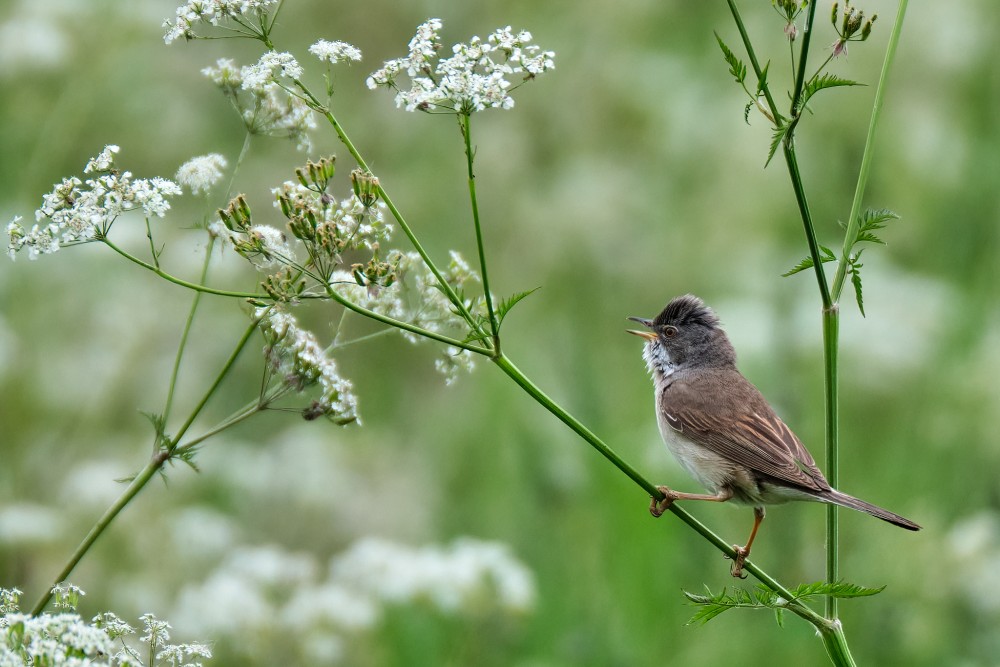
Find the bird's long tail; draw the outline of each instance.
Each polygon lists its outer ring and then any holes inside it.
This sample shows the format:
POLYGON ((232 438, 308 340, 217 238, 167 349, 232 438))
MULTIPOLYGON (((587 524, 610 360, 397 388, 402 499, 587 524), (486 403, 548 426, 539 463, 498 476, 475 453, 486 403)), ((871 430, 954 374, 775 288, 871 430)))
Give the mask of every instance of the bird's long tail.
POLYGON ((882 508, 836 490, 832 489, 821 496, 822 500, 844 507, 864 512, 890 523, 912 531, 920 530, 921 526, 901 516, 882 508))

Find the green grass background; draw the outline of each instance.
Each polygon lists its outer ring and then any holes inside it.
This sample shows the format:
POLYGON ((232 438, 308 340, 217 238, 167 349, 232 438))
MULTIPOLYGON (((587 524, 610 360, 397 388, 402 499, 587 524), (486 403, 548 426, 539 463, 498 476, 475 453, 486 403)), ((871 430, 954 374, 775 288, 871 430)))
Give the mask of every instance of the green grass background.
MULTIPOLYGON (((306 48, 318 38, 349 40, 364 50, 365 62, 336 70, 336 114, 436 259, 452 248, 475 257, 460 136, 452 119, 396 111, 390 95, 365 89, 364 78, 386 58, 401 56, 416 24, 432 16, 443 19, 445 45, 506 25, 531 29, 540 45, 557 53, 557 69, 518 91, 516 109, 475 116, 480 202, 496 294, 543 287, 514 310, 504 325, 505 349, 528 375, 654 481, 696 490, 659 441, 639 341, 624 334, 626 315, 653 316, 671 296, 693 291, 717 309, 739 353, 741 367, 822 461, 822 365, 818 298, 812 276, 778 277, 806 253, 800 223, 781 159, 762 170, 771 134, 755 111, 744 125, 742 92, 731 82, 711 32, 715 29, 736 49, 739 41, 724 2, 331 2, 287 0, 274 40, 319 76, 306 48)), ((346 351, 338 361, 359 388, 364 426, 342 429, 273 412, 209 443, 201 455, 201 475, 182 467, 145 489, 72 577, 86 591, 84 615, 112 607, 124 616, 153 611, 171 620, 179 588, 204 579, 219 559, 182 517, 192 507, 207 509, 231 531, 225 544, 274 545, 324 561, 361 536, 378 535, 419 546, 464 535, 506 542, 535 573, 539 596, 534 612, 518 619, 448 617, 418 605, 394 610, 353 660, 372 665, 482 665, 825 664, 812 628, 792 617, 778 630, 769 614, 730 613, 703 627, 690 627, 681 591, 732 586, 726 560, 670 516, 654 521, 641 491, 488 365, 447 388, 433 369, 432 346, 413 347, 394 336, 346 351)), ((842 489, 915 519, 926 530, 911 534, 857 513, 842 513, 842 572, 850 582, 888 587, 876 598, 842 603, 842 620, 860 665, 997 665, 999 636, 1000 460, 997 433, 1000 320, 997 283, 1000 79, 995 70, 998 14, 989 1, 912 4, 891 78, 866 205, 893 208, 903 218, 884 234, 890 245, 865 251, 866 320, 845 297, 842 322, 842 489)), ((148 457, 149 427, 139 410, 159 411, 190 295, 93 244, 29 262, 0 262, 0 512, 27 507, 41 511, 35 519, 0 524, 0 585, 21 587, 33 601, 117 491, 113 479, 139 469, 148 457)), ((0 6, 0 218, 32 217, 41 195, 110 142, 122 145, 118 163, 140 176, 169 176, 190 156, 219 151, 235 162, 243 133, 229 106, 197 71, 221 57, 256 60, 254 45, 228 40, 163 46, 160 25, 175 3, 18 1, 0 6)), ((869 43, 855 44, 831 71, 872 85, 820 94, 799 131, 799 155, 822 243, 839 248, 838 220, 846 217, 894 4, 874 1, 863 8, 883 14, 869 43)), ((788 585, 819 580, 824 571, 822 506, 796 505, 771 510, 753 554, 758 563, 788 585)), ((193 405, 247 323, 238 303, 207 297, 182 379, 177 414, 193 405)), ((287 141, 257 139, 236 184, 260 211, 270 211, 268 188, 287 179, 303 158, 287 141)), ((196 277, 203 237, 189 228, 203 210, 189 197, 158 227, 169 248, 162 262, 175 274, 196 277)), ((748 27, 771 65, 772 83, 789 79, 781 22, 766 2, 742 3, 748 27)), ((256 342, 201 424, 205 428, 253 395, 260 379, 256 342)), ((696 505, 692 511, 733 542, 742 541, 752 521, 750 510, 696 505)), ((248 657, 223 640, 215 664, 295 664, 278 636, 248 657)), ((214 282, 249 289, 255 279, 236 261, 215 267, 214 282)), ((313 157, 337 153, 345 189, 348 155, 321 125, 313 157)), ((823 3, 813 50, 818 59, 834 38, 823 3)), ((143 231, 125 231, 126 243, 142 251, 143 231)), ((338 315, 314 313, 319 330, 338 315)))

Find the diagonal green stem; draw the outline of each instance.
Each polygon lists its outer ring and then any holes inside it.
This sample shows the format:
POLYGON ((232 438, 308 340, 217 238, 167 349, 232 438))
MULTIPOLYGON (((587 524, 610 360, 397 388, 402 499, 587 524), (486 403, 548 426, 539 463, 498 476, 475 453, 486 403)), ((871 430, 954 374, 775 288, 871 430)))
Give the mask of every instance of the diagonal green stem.
POLYGON ((849 255, 857 237, 859 227, 861 206, 870 171, 874 141, 877 125, 883 106, 888 76, 900 37, 908 0, 900 0, 895 21, 891 32, 876 91, 863 154, 850 214, 842 253, 834 279, 832 291, 834 300, 839 301, 845 284, 849 255))
POLYGON ((814 29, 814 20, 816 9, 817 1, 810 2, 806 10, 807 14, 805 21, 805 27, 802 38, 798 68, 793 91, 790 115, 794 117, 798 108, 805 83, 805 76, 811 39, 814 29))
POLYGON ((245 346, 256 327, 255 323, 248 328, 204 397, 193 411, 181 429, 165 448, 157 447, 150 460, 131 482, 125 490, 98 520, 90 530, 46 591, 36 604, 32 611, 33 615, 41 614, 52 596, 51 589, 68 578, 83 557, 118 515, 146 485, 171 457, 176 451, 178 442, 232 367, 239 354, 245 346))
MULTIPOLYGON (((195 315, 200 303, 202 292, 196 291, 182 332, 168 386, 168 393, 162 417, 164 424, 168 421, 172 407, 178 377, 181 363, 195 315)), ((204 262, 199 280, 199 284, 205 284, 207 278, 215 237, 210 234, 208 244, 206 248, 204 262)))
POLYGON ((476 190, 474 167, 474 153, 471 143, 471 113, 460 113, 459 122, 464 141, 465 152, 467 160, 468 178, 468 185, 472 210, 485 299, 491 327, 494 353, 498 355, 500 351, 499 326, 493 304, 488 275, 476 190))

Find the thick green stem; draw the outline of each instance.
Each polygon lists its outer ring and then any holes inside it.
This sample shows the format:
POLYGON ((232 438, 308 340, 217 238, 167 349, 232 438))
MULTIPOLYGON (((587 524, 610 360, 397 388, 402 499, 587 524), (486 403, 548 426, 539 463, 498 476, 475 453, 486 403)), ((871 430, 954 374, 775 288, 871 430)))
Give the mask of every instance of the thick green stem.
POLYGON ((900 0, 895 21, 890 36, 876 92, 865 145, 844 241, 842 253, 833 282, 832 294, 835 302, 839 302, 846 279, 849 256, 858 234, 862 202, 869 175, 873 153, 874 139, 878 122, 883 106, 887 81, 901 33, 908 0, 900 0))
POLYGON ((468 184, 474 224, 484 292, 492 335, 494 354, 500 354, 499 325, 493 304, 488 275, 476 190, 474 168, 474 154, 471 142, 471 113, 459 114, 459 122, 464 141, 465 152, 467 160, 468 184))
MULTIPOLYGON (((827 479, 834 488, 839 487, 839 401, 838 392, 839 308, 836 304, 823 310, 823 329, 826 429, 825 437, 826 447, 825 471, 827 479)), ((827 513, 826 532, 826 579, 829 584, 839 581, 839 507, 830 503, 826 508, 827 513)), ((832 596, 827 596, 825 609, 827 618, 835 621, 838 617, 838 600, 832 596)))
POLYGON ((822 627, 818 626, 821 639, 833 664, 839 667, 856 667, 856 664, 851 653, 839 619, 826 622, 822 627))

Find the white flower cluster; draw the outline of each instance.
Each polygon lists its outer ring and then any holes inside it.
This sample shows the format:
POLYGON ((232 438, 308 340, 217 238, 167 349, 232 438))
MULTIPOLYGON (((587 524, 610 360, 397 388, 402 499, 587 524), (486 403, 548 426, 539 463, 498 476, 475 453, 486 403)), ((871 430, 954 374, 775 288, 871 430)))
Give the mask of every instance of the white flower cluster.
POLYGON ((490 108, 510 109, 515 105, 510 92, 525 81, 554 68, 554 54, 530 43, 533 37, 528 31, 512 32, 510 26, 495 30, 485 42, 475 35, 468 43, 454 45, 451 57, 434 61, 441 47, 439 35, 443 23, 438 19, 432 19, 419 26, 409 45, 409 54, 405 57, 386 61, 382 68, 371 74, 367 80, 368 87, 374 89, 380 85, 397 90, 396 103, 407 110, 448 110, 465 114, 490 108), (403 90, 396 81, 404 71, 410 80, 410 90, 403 90), (520 81, 512 85, 511 75, 520 75, 520 81))
POLYGON ((262 55, 256 64, 242 68, 241 72, 242 88, 253 92, 262 93, 272 86, 277 84, 280 77, 292 79, 297 79, 302 76, 304 70, 290 53, 272 51, 262 55))
POLYGON ((207 645, 197 643, 168 645, 170 625, 149 613, 140 618, 147 632, 138 640, 143 644, 139 649, 125 642, 125 638, 136 634, 136 630, 112 612, 96 615, 89 624, 76 613, 75 603, 84 592, 72 585, 60 585, 53 589, 57 607, 66 610, 56 614, 44 613, 35 617, 19 611, 20 590, 0 588, 0 665, 12 667, 26 665, 86 665, 94 667, 144 667, 144 656, 153 656, 149 666, 160 665, 175 667, 203 667, 201 660, 213 657, 207 645))
POLYGON ((187 186, 194 195, 203 192, 208 192, 214 184, 218 182, 223 176, 223 171, 227 166, 227 160, 221 154, 214 153, 192 158, 180 166, 175 176, 176 180, 182 185, 187 186))
POLYGON ((88 161, 84 173, 99 172, 98 176, 83 181, 73 176, 55 185, 52 192, 43 196, 42 206, 35 212, 36 222, 48 221, 43 227, 36 223, 29 232, 20 223, 17 217, 6 227, 9 238, 8 255, 13 259, 18 251, 27 248, 29 259, 36 259, 39 255, 56 252, 61 246, 90 241, 100 235, 106 235, 117 217, 126 212, 141 209, 146 217, 163 217, 170 206, 167 197, 182 194, 181 188, 174 182, 164 178, 134 179, 130 171, 119 172, 114 166, 114 156, 120 150, 117 145, 109 145, 97 156, 88 161))
POLYGON ((277 188, 272 188, 272 193, 275 197, 274 207, 280 208, 282 197, 288 202, 290 209, 301 216, 310 214, 316 218, 318 224, 328 223, 334 226, 334 236, 344 241, 340 250, 363 249, 374 250, 381 242, 389 239, 393 231, 392 225, 385 220, 386 205, 381 201, 376 202, 373 206, 367 207, 353 194, 339 200, 329 194, 321 193, 298 182, 287 181, 277 188))
POLYGON ((531 612, 537 597, 533 574, 504 544, 462 537, 447 545, 412 546, 378 538, 363 538, 330 559, 325 578, 318 577, 319 564, 309 555, 288 553, 277 547, 236 548, 204 582, 186 586, 173 613, 190 627, 229 640, 251 652, 257 649, 250 640, 258 629, 277 630, 295 645, 314 663, 350 663, 352 646, 365 650, 389 609, 424 605, 446 615, 482 618, 498 613, 518 617, 531 612))
POLYGON ((201 23, 217 26, 227 20, 248 17, 251 23, 257 23, 260 17, 266 13, 271 6, 277 4, 278 0, 191 0, 178 8, 174 20, 166 19, 162 26, 167 29, 163 40, 169 44, 179 38, 191 39, 195 37, 194 24, 201 23))
POLYGON ((335 361, 327 356, 312 333, 301 328, 294 316, 276 305, 258 308, 255 313, 266 340, 265 355, 275 373, 288 388, 298 392, 318 384, 321 390, 320 397, 302 413, 308 419, 314 419, 324 415, 339 425, 358 421, 357 402, 352 383, 339 374, 335 361))
POLYGON ((278 81, 279 77, 296 78, 302 75, 302 68, 290 54, 270 52, 263 55, 256 64, 240 67, 231 59, 224 58, 217 60, 216 65, 203 68, 201 72, 231 98, 239 111, 248 131, 253 134, 286 137, 296 141, 299 150, 310 151, 312 146, 309 132, 317 127, 314 113, 303 99, 284 90, 278 81))
POLYGON ((359 61, 363 58, 360 49, 348 43, 341 41, 330 41, 321 39, 309 47, 308 51, 320 60, 333 64, 344 61, 359 61))

